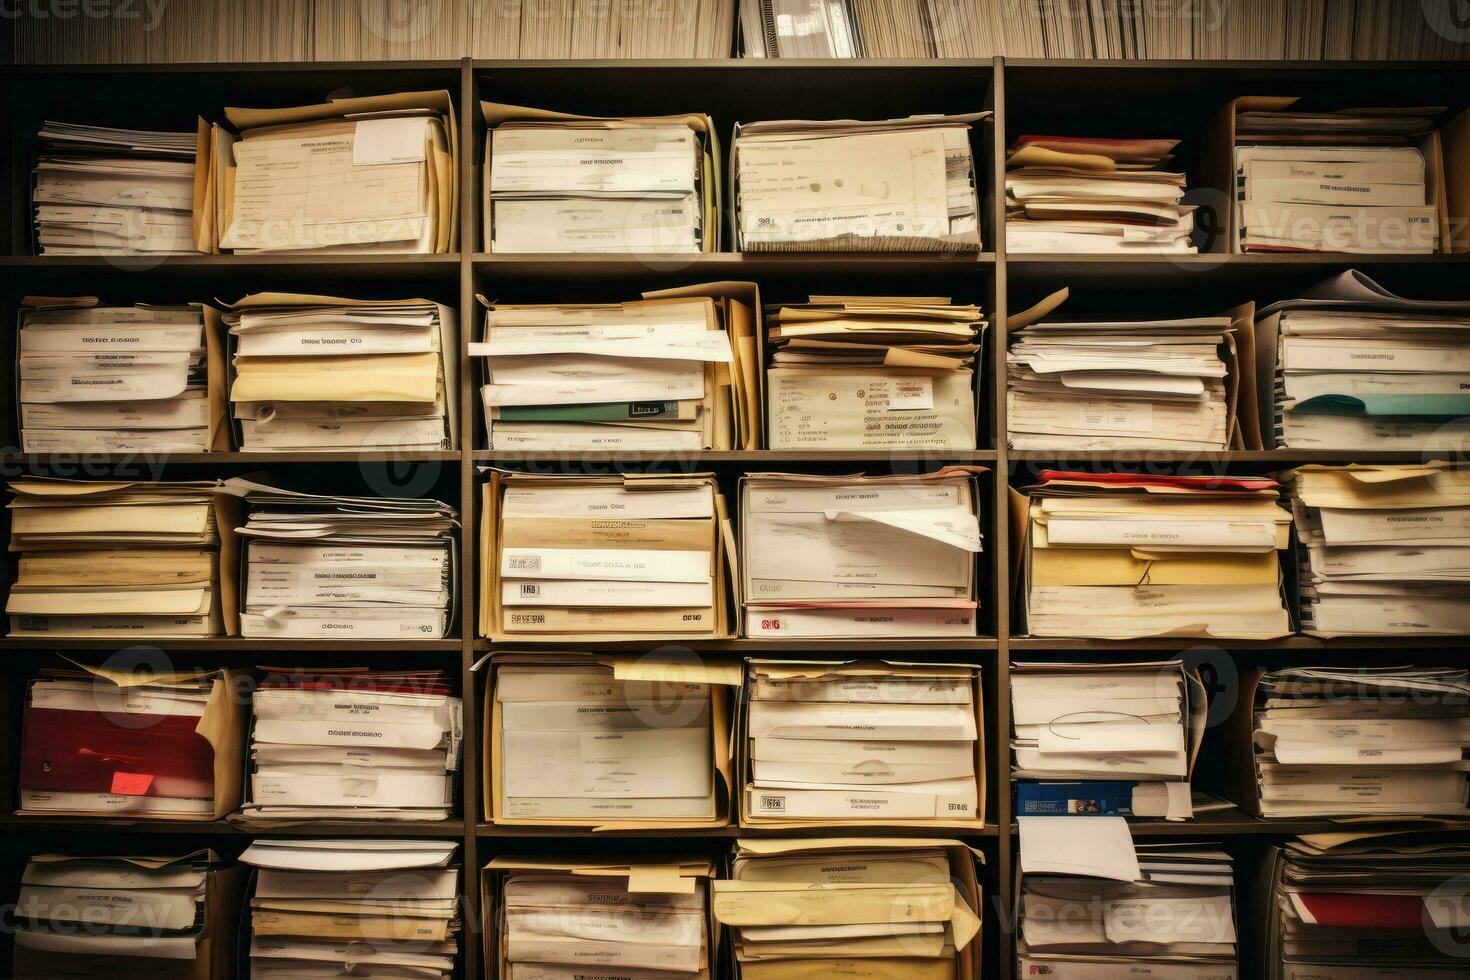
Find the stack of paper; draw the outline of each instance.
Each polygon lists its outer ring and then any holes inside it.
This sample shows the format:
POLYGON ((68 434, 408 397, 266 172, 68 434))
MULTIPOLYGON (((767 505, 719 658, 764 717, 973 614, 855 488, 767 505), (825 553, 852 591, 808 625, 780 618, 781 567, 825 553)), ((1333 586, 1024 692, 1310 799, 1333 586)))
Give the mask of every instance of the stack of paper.
POLYGON ((273 109, 225 108, 225 114, 234 130, 214 125, 209 143, 209 203, 219 251, 238 253, 301 252, 445 253, 457 248, 457 125, 448 91, 339 98, 323 104, 273 109))
POLYGON ((978 306, 954 305, 950 297, 813 296, 806 303, 768 307, 767 349, 772 352, 767 373, 770 449, 976 449, 974 374, 986 322, 978 306))
POLYGON ((1461 668, 1299 668, 1265 672, 1254 686, 1243 689, 1251 721, 1254 795, 1261 815, 1277 818, 1372 816, 1381 818, 1439 815, 1464 817, 1467 813, 1467 776, 1461 759, 1470 743, 1470 676, 1461 668))
POLYGON ((11 551, 20 553, 17 578, 7 601, 11 635, 56 636, 201 637, 234 632, 233 570, 220 569, 220 542, 233 538, 232 508, 213 482, 132 483, 124 481, 79 481, 26 477, 10 482, 11 551))
POLYGON ((649 858, 647 864, 498 857, 490 861, 484 872, 485 902, 497 911, 486 931, 486 971, 512 980, 573 980, 590 976, 651 980, 709 980, 720 968, 719 931, 709 914, 709 882, 716 870, 708 861, 649 858))
POLYGON ((232 341, 230 398, 243 450, 438 450, 455 446, 459 405, 456 314, 449 306, 421 299, 380 301, 262 292, 238 300, 223 317, 232 341))
MULTIPOLYGON (((451 53, 431 56, 507 60, 560 59, 604 59, 705 60, 731 57, 735 24, 735 0, 690 0, 676 4, 622 5, 604 6, 560 3, 537 6, 521 3, 491 3, 467 8, 470 48, 451 47, 451 53)), ((356 10, 333 11, 351 23, 354 38, 363 30, 364 20, 356 10)), ((319 46, 321 21, 327 12, 312 12, 319 46)), ((455 33, 446 22, 442 30, 430 30, 430 37, 455 33)))
POLYGON ((741 557, 746 634, 753 638, 818 637, 975 637, 978 603, 975 555, 982 551, 976 469, 951 467, 921 476, 836 477, 794 474, 749 474, 741 480, 741 557))
POLYGON ((1466 904, 1466 879, 1470 872, 1470 847, 1464 836, 1465 824, 1428 823, 1419 828, 1307 835, 1270 848, 1266 857, 1266 923, 1262 942, 1263 977, 1274 980, 1314 977, 1390 977, 1408 980, 1460 980, 1466 975, 1465 929, 1470 920, 1466 904))
POLYGON ((1012 777, 1016 792, 1016 812, 1023 816, 1082 815, 1188 818, 1192 815, 1190 775, 1204 735, 1207 693, 1196 671, 1186 670, 1181 660, 1148 663, 1088 664, 1015 664, 1011 665, 1012 777))
POLYGON ((1126 821, 1117 817, 1021 817, 1018 975, 1069 978, 1134 976, 1236 978, 1238 956, 1232 857, 1213 842, 1133 843, 1126 821))
POLYGON ((731 164, 736 176, 737 248, 744 251, 979 251, 981 246, 977 185, 970 140, 970 124, 990 117, 989 111, 959 115, 931 115, 879 121, 768 121, 736 125, 731 164))
POLYGON ((577 116, 540 109, 481 103, 491 134, 485 145, 484 236, 489 251, 532 253, 693 253, 719 250, 719 147, 712 120, 705 114, 610 118, 577 116))
POLYGON ((196 240, 195 182, 196 132, 144 131, 46 121, 38 134, 39 154, 35 167, 33 196, 37 253, 45 255, 161 255, 195 253, 203 250, 196 240))
POLYGON ((853 976, 958 980, 978 975, 980 907, 973 852, 957 841, 851 838, 741 841, 737 842, 730 880, 714 882, 714 916, 731 930, 740 978, 755 980, 782 976, 813 977, 853 976))
POLYGON ((1231 448, 1235 432, 1240 365, 1236 346, 1250 343, 1251 320, 1247 308, 1220 316, 1156 320, 1134 319, 1108 322, 1040 320, 1068 297, 1065 288, 1008 320, 1007 385, 1007 423, 1010 448, 1026 450, 1045 449, 1096 451, 1138 449, 1218 450, 1231 448))
POLYGON ((742 822, 892 823, 914 821, 974 824, 982 819, 983 754, 979 736, 980 690, 977 667, 888 663, 798 664, 749 660, 743 731, 747 770, 742 822))
POLYGON ((625 824, 648 826, 707 824, 728 813, 729 771, 729 696, 726 686, 739 668, 693 667, 679 661, 661 668, 655 660, 605 662, 556 653, 557 661, 520 653, 496 663, 488 723, 492 741, 487 762, 493 790, 486 810, 499 821, 596 825, 625 824))
POLYGON ((423 498, 319 496, 248 484, 248 520, 237 532, 246 538, 244 605, 240 618, 242 636, 299 638, 434 639, 447 636, 455 593, 457 511, 447 503, 423 498))
POLYGON ((15 909, 13 978, 52 980, 59 977, 107 980, 121 976, 185 980, 206 980, 233 958, 232 937, 239 871, 225 868, 214 851, 202 850, 181 856, 79 856, 47 854, 31 855, 26 864, 15 909))
POLYGON ((445 671, 388 672, 357 669, 334 672, 270 670, 253 695, 251 796, 242 808, 243 817, 264 820, 302 819, 447 820, 453 802, 454 774, 459 769, 462 728, 461 699, 451 697, 445 671))
POLYGON ((685 289, 684 296, 621 303, 569 305, 492 305, 486 314, 483 342, 469 345, 470 356, 484 358, 483 398, 489 448, 506 451, 639 451, 750 448, 758 438, 759 387, 754 310, 747 304, 712 285, 709 296, 685 289))
POLYGON ((1425 153, 1416 145, 1402 145, 1431 132, 1443 107, 1344 110, 1336 112, 1306 112, 1287 109, 1293 100, 1285 99, 1277 105, 1248 106, 1236 114, 1235 178, 1237 251, 1295 251, 1428 254, 1439 250, 1440 214, 1430 195, 1425 153))
POLYGON ((454 973, 461 927, 459 868, 451 863, 458 844, 450 841, 354 839, 350 840, 291 840, 256 840, 241 856, 241 862, 257 869, 250 901, 250 976, 256 980, 359 974, 378 977, 450 978, 454 973))
MULTIPOLYGON (((863 22, 864 33, 860 33, 854 9, 865 5, 862 0, 832 0, 822 3, 812 3, 807 0, 739 0, 742 52, 748 58, 822 59, 826 58, 905 57, 898 54, 877 54, 879 45, 864 45, 867 22, 863 22)), ((889 7, 896 13, 918 14, 923 5, 922 0, 893 0, 889 7)), ((922 49, 927 32, 916 15, 909 23, 916 29, 913 39, 922 49)), ((931 44, 927 50, 916 56, 935 56, 931 44)))
POLYGON ((653 474, 603 478, 507 476, 487 486, 487 511, 498 516, 498 541, 487 552, 483 577, 486 612, 500 621, 483 631, 491 633, 627 637, 725 634, 724 502, 712 477, 653 474))
POLYGON ((158 673, 83 667, 79 670, 47 671, 30 685, 25 705, 19 775, 21 813, 140 817, 152 819, 211 820, 233 810, 238 802, 245 713, 233 687, 243 678, 235 671, 158 673))
POLYGON ((1292 514, 1280 505, 1277 482, 1264 477, 1137 476, 1120 473, 1091 473, 1044 470, 1030 490, 1022 573, 1028 626, 1031 635, 1120 639, 1168 635, 1264 639, 1289 635, 1291 626, 1282 591, 1282 575, 1277 552, 1288 548, 1292 514))
POLYGON ((1170 161, 1178 139, 1114 139, 1056 136, 1020 136, 1008 151, 1006 180, 1007 250, 1012 252, 1140 254, 1150 252, 1193 253, 1194 206, 1184 204, 1186 174, 1158 169, 1170 161))
POLYGON ((1299 298, 1280 301, 1262 310, 1258 322, 1261 383, 1275 358, 1275 390, 1262 387, 1262 413, 1274 413, 1277 443, 1281 448, 1461 451, 1470 431, 1470 300, 1424 300, 1399 297, 1357 270, 1347 270, 1303 292, 1299 298))
POLYGON ((1470 487, 1453 463, 1433 462, 1398 466, 1303 466, 1283 476, 1291 488, 1301 559, 1300 581, 1302 629, 1317 636, 1470 633, 1470 487))
POLYGON ((19 392, 22 451, 32 453, 202 452, 229 446, 218 422, 222 363, 216 336, 205 327, 215 316, 200 306, 99 306, 95 296, 33 300, 21 310, 19 392), (216 446, 216 434, 225 438, 216 446))

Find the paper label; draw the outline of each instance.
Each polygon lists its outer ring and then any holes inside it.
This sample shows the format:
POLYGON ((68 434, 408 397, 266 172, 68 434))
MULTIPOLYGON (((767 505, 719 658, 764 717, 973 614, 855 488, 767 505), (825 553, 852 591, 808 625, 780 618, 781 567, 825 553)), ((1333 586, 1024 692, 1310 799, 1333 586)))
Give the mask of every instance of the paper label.
POLYGON ((355 126, 352 161, 354 166, 365 166, 419 162, 425 160, 426 144, 426 120, 421 116, 359 120, 355 126))

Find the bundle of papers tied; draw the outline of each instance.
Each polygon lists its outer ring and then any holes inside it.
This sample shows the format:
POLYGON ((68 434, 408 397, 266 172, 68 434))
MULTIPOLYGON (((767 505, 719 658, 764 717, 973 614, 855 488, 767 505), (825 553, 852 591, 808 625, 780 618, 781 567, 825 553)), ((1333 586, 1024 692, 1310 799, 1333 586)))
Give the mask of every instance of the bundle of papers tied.
POLYGON ((972 449, 976 447, 975 372, 986 322, 978 306, 954 305, 950 297, 810 296, 807 303, 767 306, 769 449, 972 449))
POLYGON ((746 634, 752 638, 813 637, 974 637, 978 606, 975 555, 982 551, 976 469, 948 468, 922 476, 838 477, 792 474, 750 474, 741 479, 741 561, 746 634))
POLYGON ((1008 151, 1005 167, 1007 251, 1021 253, 1194 253, 1198 249, 1190 239, 1194 227, 1195 206, 1184 204, 1186 174, 1158 169, 1171 160, 1178 139, 1128 139, 1029 135, 1019 137, 1008 151))
POLYGON ((250 894, 249 976, 261 980, 359 974, 382 977, 451 978, 454 974, 461 930, 460 869, 452 863, 458 844, 451 841, 354 839, 348 840, 256 840, 240 857, 241 862, 256 869, 250 894))
POLYGON ((1022 576, 1027 628, 1035 636, 1127 638, 1174 635, 1268 639, 1292 632, 1277 552, 1289 546, 1291 515, 1281 504, 1276 481, 1262 477, 1141 476, 1045 470, 1025 497, 1016 496, 1016 504, 1025 507, 1022 576))
POLYGON ((611 118, 579 116, 539 109, 482 102, 481 108, 491 133, 485 144, 484 237, 490 252, 553 253, 692 253, 717 251, 720 246, 719 143, 710 117, 700 114, 611 118))
POLYGON ((990 117, 989 111, 958 115, 928 115, 878 121, 771 121, 737 124, 730 163, 735 179, 737 247, 742 251, 980 251, 981 243, 977 183, 970 142, 970 125, 990 117))
POLYGON ((239 300, 223 315, 232 343, 230 397, 241 450, 258 451, 394 449, 398 450, 439 450, 455 445, 459 404, 456 315, 449 306, 421 299, 379 301, 281 293, 258 293, 239 300))

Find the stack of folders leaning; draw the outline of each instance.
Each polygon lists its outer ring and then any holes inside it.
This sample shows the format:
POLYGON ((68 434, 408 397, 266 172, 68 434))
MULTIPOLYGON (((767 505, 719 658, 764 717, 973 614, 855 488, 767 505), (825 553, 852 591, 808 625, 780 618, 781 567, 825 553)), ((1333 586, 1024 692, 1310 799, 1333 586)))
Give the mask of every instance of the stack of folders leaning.
POLYGON ((387 672, 352 669, 322 673, 270 669, 253 696, 250 794, 240 811, 249 820, 447 820, 453 800, 454 773, 459 769, 462 734, 461 700, 450 696, 447 676, 442 670, 387 672))
POLYGON ((561 637, 719 638, 730 635, 725 542, 729 529, 724 500, 713 477, 707 475, 543 476, 495 472, 483 489, 487 529, 482 548, 482 635, 504 634, 547 639, 561 637))
POLYGON ((1470 300, 1423 300, 1398 297, 1358 270, 1348 270, 1304 292, 1299 298, 1281 301, 1262 310, 1257 325, 1262 419, 1275 418, 1277 446, 1284 448, 1459 451, 1470 436, 1470 300), (1275 389, 1264 386, 1275 358, 1275 389))
POLYGON ((240 253, 293 252, 446 253, 458 247, 457 164, 458 140, 454 109, 447 91, 429 91, 334 99, 324 104, 269 109, 225 108, 230 127, 213 125, 201 165, 208 168, 205 223, 211 225, 216 251, 240 253))
POLYGON ((1006 167, 1007 247, 1011 252, 1102 253, 1135 254, 1147 252, 1194 253, 1197 249, 1190 238, 1194 228, 1194 206, 1184 204, 1186 174, 1158 169, 1171 160, 1177 139, 1114 139, 1053 136, 1020 136, 1008 151, 1006 167))
POLYGON ((29 453, 201 452, 228 448, 228 430, 222 427, 222 357, 214 327, 214 311, 197 305, 101 307, 95 296, 35 300, 21 310, 19 393, 22 451, 29 453))
POLYGON ((1251 399, 1240 405, 1241 351, 1253 354, 1251 306, 1247 305, 1224 315, 1161 320, 1075 321, 1041 319, 1065 302, 1069 292, 1065 287, 1008 320, 1007 401, 1009 446, 1018 450, 1057 449, 1088 451, 1141 449, 1222 450, 1237 442, 1247 446, 1260 437, 1251 399))
POLYGON ((30 685, 24 711, 19 779, 21 813, 40 815, 120 816, 158 820, 216 820, 235 809, 240 797, 240 771, 244 745, 245 711, 235 693, 240 674, 232 671, 156 673, 84 668, 74 671, 47 671, 30 685))
POLYGON ((635 117, 587 117, 534 108, 481 103, 490 134, 485 146, 484 237, 490 252, 549 253, 691 253, 718 251, 720 244, 720 147, 710 116, 699 114, 635 117))
POLYGON ((1465 838, 1466 825, 1427 823, 1419 827, 1304 836, 1270 848, 1265 860, 1263 905, 1268 912, 1261 952, 1264 961, 1256 975, 1269 980, 1314 980, 1320 978, 1392 977, 1407 980, 1461 980, 1465 975, 1465 929, 1470 920, 1466 905, 1466 876, 1470 874, 1470 847, 1465 838))
POLYGON ((459 868, 452 863, 458 843, 450 841, 358 839, 346 840, 290 840, 256 840, 241 856, 241 862, 256 869, 250 903, 249 975, 256 980, 352 975, 449 979, 453 975, 461 928, 459 868))
POLYGON ((746 776, 742 825, 883 824, 918 822, 935 825, 975 827, 983 818, 983 744, 980 738, 980 671, 976 667, 878 662, 838 664, 801 664, 754 660, 748 662, 744 740, 746 776))
POLYGON ((242 451, 398 449, 402 450, 439 450, 455 445, 458 409, 458 337, 454 309, 422 298, 383 301, 262 292, 238 300, 224 315, 232 346, 230 397, 242 451))
POLYGON ((804 838, 738 840, 729 880, 715 881, 713 903, 716 920, 731 928, 738 980, 859 976, 873 980, 962 980, 979 974, 980 891, 976 875, 977 853, 958 841, 939 839, 804 838))
POLYGON ((1235 122, 1236 250, 1430 254, 1439 249, 1440 211, 1432 186, 1438 177, 1439 145, 1434 118, 1444 112, 1443 106, 1408 109, 1355 109, 1332 112, 1290 111, 1294 99, 1237 100, 1235 122))
POLYGON ((1239 975, 1232 857, 1214 842, 1135 843, 1121 817, 1020 817, 1019 935, 1017 939, 1018 976, 1081 980, 1104 977, 1235 980, 1239 975))
POLYGON ((195 132, 143 131, 46 121, 38 134, 39 156, 33 171, 36 252, 43 255, 167 255, 208 251, 199 241, 196 208, 196 154, 199 138, 195 132))
POLYGON ((1022 572, 1029 630, 1035 636, 1130 638, 1168 635, 1268 639, 1291 633, 1277 552, 1289 546, 1291 515, 1281 504, 1276 481, 1262 477, 1142 476, 1045 470, 1029 490, 1022 572))
POLYGON ((767 348, 772 351, 767 376, 771 449, 974 449, 976 445, 974 374, 986 322, 978 306, 953 304, 951 297, 812 296, 807 303, 767 307, 767 348))
POLYGON ((732 689, 739 679, 739 667, 710 663, 660 662, 654 658, 616 659, 557 652, 543 655, 508 653, 493 658, 486 715, 487 741, 485 812, 494 823, 606 827, 707 827, 728 825, 732 795, 730 734, 732 689))
POLYGON ((1207 693, 1196 671, 1186 669, 1180 660, 1151 663, 1087 664, 1013 664, 1011 670, 1012 751, 1018 816, 1091 815, 1186 819, 1193 815, 1190 775, 1204 737, 1207 693))
POLYGON ((566 305, 492 305, 486 313, 483 341, 469 346, 470 356, 483 358, 485 384, 481 387, 489 448, 504 451, 638 451, 758 448, 760 433, 760 391, 753 283, 746 298, 731 294, 719 286, 687 288, 653 298, 621 303, 566 305))
POLYGON ((238 532, 245 539, 244 604, 239 621, 242 636, 295 638, 436 639, 447 635, 456 592, 456 510, 448 504, 427 498, 347 497, 314 495, 251 485, 245 499, 249 516, 238 532))
POLYGON ((774 121, 737 124, 731 162, 735 178, 737 247, 741 251, 980 251, 982 244, 976 177, 970 142, 970 125, 990 116, 989 111, 958 115, 931 115, 879 121, 774 121))
POLYGON ((1419 634, 1453 635, 1470 632, 1470 486, 1452 462, 1398 465, 1302 466, 1282 476, 1290 487, 1301 556, 1300 584, 1302 628, 1307 633, 1324 636, 1419 634))
POLYGON ((15 914, 13 976, 19 980, 53 980, 61 977, 82 980, 109 980, 120 976, 168 980, 206 980, 227 975, 234 956, 233 937, 241 869, 225 867, 214 851, 202 850, 180 856, 83 856, 40 854, 29 857, 23 873, 15 914))
POLYGON ((514 980, 574 980, 596 976, 629 980, 709 980, 720 968, 719 930, 710 916, 709 887, 716 868, 706 860, 652 858, 642 865, 499 857, 488 862, 483 878, 485 908, 494 910, 492 923, 485 930, 485 960, 496 976, 514 980))
POLYGON ((204 637, 234 632, 234 570, 221 567, 221 548, 232 554, 235 507, 213 482, 95 482, 23 477, 12 482, 10 551, 20 553, 17 578, 7 600, 11 636, 204 637))
POLYGON ((1231 757, 1237 792, 1247 807, 1268 818, 1470 816, 1470 793, 1462 760, 1470 742, 1470 680, 1461 668, 1319 668, 1299 667, 1249 675, 1233 720, 1239 739, 1233 748, 1250 750, 1231 757))
POLYGON ((750 474, 741 479, 741 556, 746 634, 752 638, 817 637, 974 637, 977 632, 978 598, 975 555, 982 551, 977 469, 949 467, 921 476, 836 477, 792 474, 750 474))

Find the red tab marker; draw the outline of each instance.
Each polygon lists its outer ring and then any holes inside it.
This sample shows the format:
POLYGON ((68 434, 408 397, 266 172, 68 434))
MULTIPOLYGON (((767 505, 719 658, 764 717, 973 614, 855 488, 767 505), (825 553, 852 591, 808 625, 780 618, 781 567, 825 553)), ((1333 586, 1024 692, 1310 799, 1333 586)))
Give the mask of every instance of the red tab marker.
POLYGON ((154 774, 115 772, 112 781, 111 791, 112 795, 137 796, 146 795, 154 779, 154 774))

